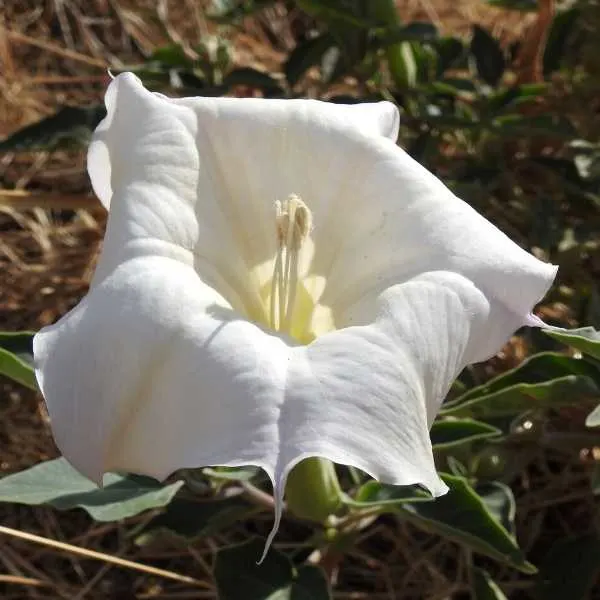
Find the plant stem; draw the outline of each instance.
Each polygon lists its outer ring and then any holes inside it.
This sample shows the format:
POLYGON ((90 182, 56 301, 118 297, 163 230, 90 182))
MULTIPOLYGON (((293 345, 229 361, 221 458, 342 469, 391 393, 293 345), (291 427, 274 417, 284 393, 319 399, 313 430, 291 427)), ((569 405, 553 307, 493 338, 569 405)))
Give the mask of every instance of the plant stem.
MULTIPOLYGON (((409 42, 398 42, 387 46, 385 50, 386 56, 391 77, 399 91, 403 91, 414 86, 416 81, 416 65, 411 46, 409 42)), ((394 0, 372 0, 367 4, 372 18, 391 30, 398 27, 401 23, 396 4, 394 0)))

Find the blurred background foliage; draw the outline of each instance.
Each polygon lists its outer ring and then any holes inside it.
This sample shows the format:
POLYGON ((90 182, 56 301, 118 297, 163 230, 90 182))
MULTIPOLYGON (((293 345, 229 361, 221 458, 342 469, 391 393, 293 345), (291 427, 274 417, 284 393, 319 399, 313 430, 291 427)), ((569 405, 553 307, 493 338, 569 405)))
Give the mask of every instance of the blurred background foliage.
POLYGON ((475 0, 454 4, 440 0, 396 2, 373 0, 228 0, 171 2, 54 0, 42 4, 5 1, 0 58, 3 62, 0 158, 0 257, 3 275, 0 288, 0 381, 0 488, 2 597, 294 599, 500 599, 572 600, 600 597, 600 523, 597 499, 600 491, 600 324, 600 6, 597 0, 475 0), (31 368, 31 332, 64 314, 85 292, 103 234, 105 215, 91 195, 83 158, 91 132, 105 114, 100 94, 108 81, 107 67, 114 73, 132 69, 150 89, 173 95, 225 95, 279 98, 310 97, 336 102, 393 101, 401 111, 400 145, 512 238, 539 257, 559 265, 559 278, 537 313, 551 324, 579 328, 568 334, 521 330, 493 360, 467 368, 456 382, 431 432, 437 466, 452 491, 433 503, 418 489, 380 485, 353 469, 337 469, 345 497, 336 512, 322 523, 299 519, 288 511, 274 548, 261 568, 255 565, 272 522, 272 500, 263 474, 253 469, 206 469, 176 473, 165 485, 142 477, 111 475, 100 491, 56 457, 31 368))

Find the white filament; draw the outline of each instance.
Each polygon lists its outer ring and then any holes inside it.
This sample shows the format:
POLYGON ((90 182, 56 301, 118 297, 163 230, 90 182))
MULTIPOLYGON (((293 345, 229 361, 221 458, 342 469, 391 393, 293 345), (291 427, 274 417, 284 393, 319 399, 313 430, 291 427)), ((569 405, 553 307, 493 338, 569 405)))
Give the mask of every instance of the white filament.
POLYGON ((309 235, 312 225, 312 216, 307 206, 298 196, 291 194, 285 201, 276 201, 276 222, 277 250, 274 267, 270 300, 270 324, 273 329, 281 332, 290 333, 297 294, 298 284, 299 256, 304 241, 309 235))

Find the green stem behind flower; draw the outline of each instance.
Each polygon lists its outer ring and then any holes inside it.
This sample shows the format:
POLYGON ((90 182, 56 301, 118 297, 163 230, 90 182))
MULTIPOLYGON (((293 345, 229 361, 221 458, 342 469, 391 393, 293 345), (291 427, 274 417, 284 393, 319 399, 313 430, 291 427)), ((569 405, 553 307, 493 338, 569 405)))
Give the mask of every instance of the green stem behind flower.
POLYGON ((342 494, 333 463, 327 459, 312 457, 302 461, 295 466, 289 475, 286 486, 286 500, 288 508, 297 517, 323 523, 327 518, 338 510, 342 502, 342 494))
MULTIPOLYGON (((409 42, 400 42, 388 45, 385 51, 390 74, 399 92, 415 86, 417 72, 415 60, 411 46, 409 42)), ((370 12, 370 16, 379 23, 391 30, 398 27, 401 23, 395 0, 370 0, 367 5, 370 12)))

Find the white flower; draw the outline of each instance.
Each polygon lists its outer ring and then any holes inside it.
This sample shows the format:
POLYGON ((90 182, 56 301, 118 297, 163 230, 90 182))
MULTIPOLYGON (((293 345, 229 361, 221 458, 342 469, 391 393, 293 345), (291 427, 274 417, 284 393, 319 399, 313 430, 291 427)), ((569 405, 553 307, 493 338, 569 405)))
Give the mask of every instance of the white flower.
POLYGON ((104 247, 90 292, 76 308, 35 337, 36 374, 48 406, 56 442, 70 463, 96 482, 109 470, 136 472, 162 479, 177 469, 213 465, 259 465, 270 475, 280 502, 288 472, 302 458, 316 455, 359 468, 381 481, 402 485, 421 483, 437 496, 447 491, 435 471, 428 430, 452 382, 465 365, 493 356, 518 327, 531 323, 530 311, 554 280, 556 269, 526 253, 395 145, 399 115, 391 103, 344 106, 315 101, 211 98, 170 99, 146 91, 135 76, 123 73, 111 83, 106 96, 108 115, 97 129, 89 151, 89 171, 96 194, 110 211, 104 247))

